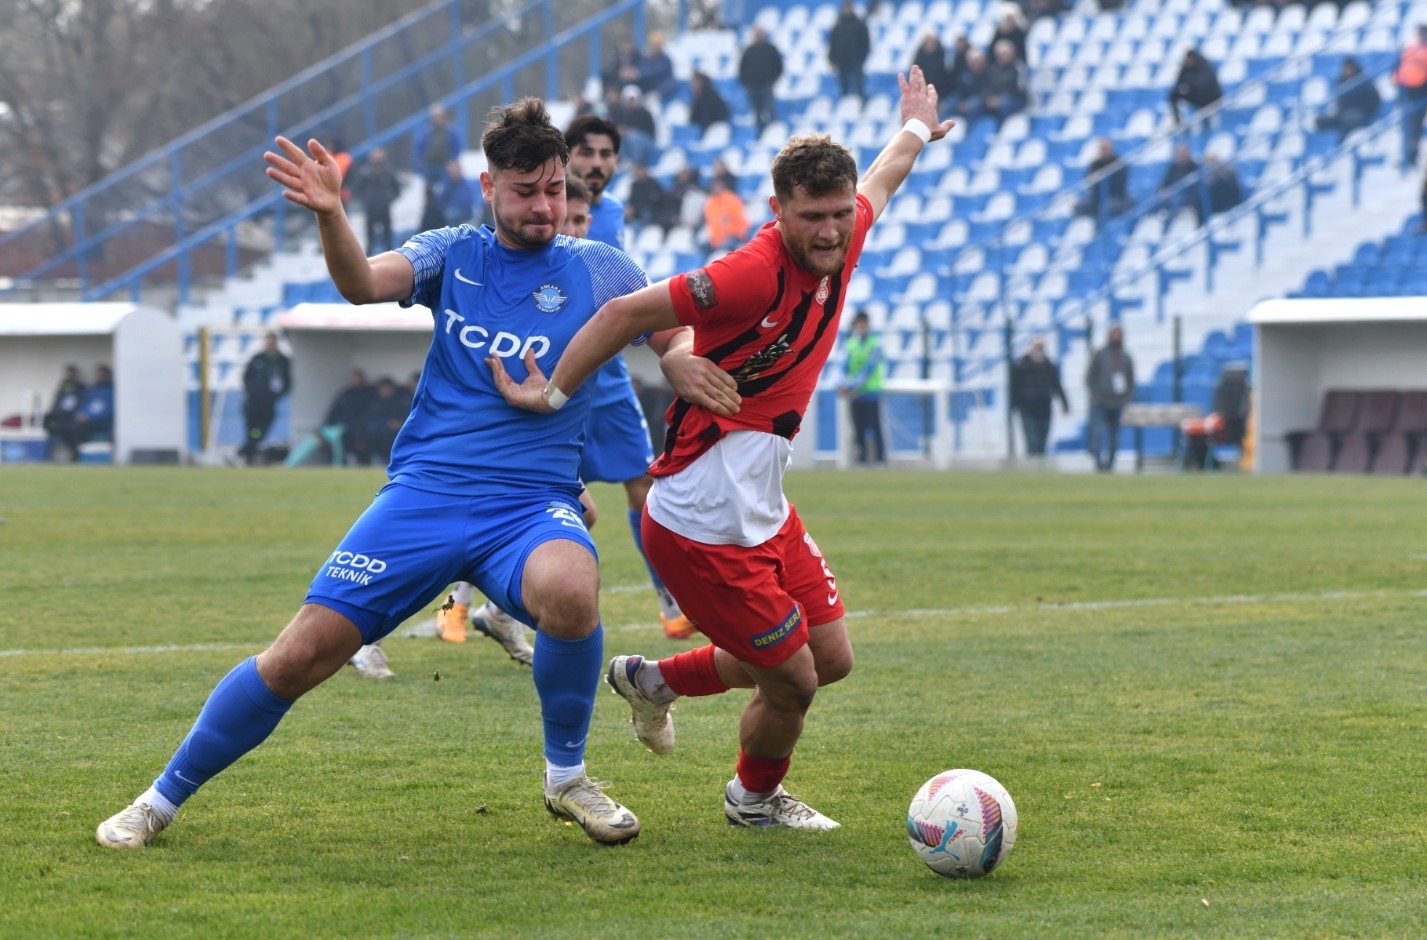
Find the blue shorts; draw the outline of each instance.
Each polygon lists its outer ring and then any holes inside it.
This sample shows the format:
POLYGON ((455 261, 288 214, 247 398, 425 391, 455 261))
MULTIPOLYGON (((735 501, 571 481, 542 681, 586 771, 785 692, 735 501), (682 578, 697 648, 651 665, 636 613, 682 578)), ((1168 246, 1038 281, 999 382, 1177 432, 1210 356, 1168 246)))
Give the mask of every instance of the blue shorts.
POLYGON ((597 557, 595 546, 583 522, 577 497, 561 493, 505 494, 497 498, 441 495, 389 482, 318 570, 305 599, 341 613, 357 625, 366 643, 374 643, 433 601, 452 581, 469 581, 502 610, 533 627, 532 619, 522 604, 521 581, 526 558, 542 543, 560 538, 580 543, 597 557))
POLYGON ((579 472, 580 480, 620 483, 644 476, 655 457, 650 444, 648 424, 631 387, 628 396, 608 403, 591 407, 585 426, 585 436, 579 472))

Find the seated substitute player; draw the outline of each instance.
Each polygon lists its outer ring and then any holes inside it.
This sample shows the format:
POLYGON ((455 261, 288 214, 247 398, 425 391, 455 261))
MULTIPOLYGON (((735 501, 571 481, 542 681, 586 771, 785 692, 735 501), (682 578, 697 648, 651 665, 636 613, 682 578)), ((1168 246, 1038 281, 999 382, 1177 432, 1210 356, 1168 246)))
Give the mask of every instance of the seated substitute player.
POLYGON ((681 695, 714 695, 735 687, 754 689, 739 724, 740 747, 735 776, 725 787, 724 814, 733 825, 831 829, 838 825, 781 787, 817 688, 847 676, 854 662, 841 600, 833 572, 782 491, 782 476, 791 459, 791 443, 834 343, 847 286, 871 225, 906 178, 926 142, 943 137, 953 122, 937 120, 937 96, 916 67, 900 79, 903 126, 859 180, 851 152, 822 134, 793 137, 772 162, 774 220, 746 245, 701 269, 610 302, 574 337, 546 384, 529 356, 525 380, 518 385, 500 359, 488 360, 506 399, 533 410, 558 413, 572 391, 633 336, 683 325, 668 353, 709 359, 707 394, 714 407, 677 400, 670 409, 665 451, 651 469, 655 481, 643 518, 645 544, 661 575, 712 644, 652 663, 638 656, 615 656, 606 679, 630 703, 637 737, 657 754, 675 745, 670 706, 681 695))
MULTIPOLYGON (((467 638, 466 624, 469 619, 477 630, 496 640, 513 660, 524 665, 532 665, 534 651, 526 638, 524 625, 487 602, 486 607, 474 618, 468 618, 469 606, 473 598, 474 586, 468 582, 460 582, 453 587, 447 604, 438 611, 437 618, 441 639, 453 642, 465 642, 467 638), (496 614, 488 614, 486 609, 495 610, 496 614)), ((559 234, 575 238, 586 238, 591 221, 591 199, 589 190, 578 176, 571 174, 566 177, 566 213, 559 234)), ((587 490, 582 489, 580 496, 583 518, 587 529, 593 529, 597 516, 597 509, 587 490)), ((365 676, 382 677, 365 671, 354 661, 365 676)), ((365 646, 363 651, 379 648, 365 646)))
MULTIPOLYGON (((646 470, 655 458, 650 446, 648 426, 623 359, 618 354, 602 365, 593 382, 593 395, 580 470, 582 481, 621 482, 626 490, 628 522, 636 545, 648 568, 660 607, 660 618, 665 635, 675 640, 690 637, 696 632, 644 553, 641 530, 641 513, 652 481, 646 470)), ((587 237, 622 249, 625 235, 623 206, 605 191, 618 169, 621 136, 616 124, 594 114, 577 116, 566 129, 566 142, 570 149, 570 174, 581 178, 590 190, 592 222, 587 237)), ((514 627, 496 605, 487 602, 474 616, 471 623, 477 630, 495 638, 514 627)))
POLYGON ((295 618, 268 649, 242 663, 220 681, 163 773, 131 806, 98 826, 97 842, 116 849, 146 846, 199 787, 267 738, 295 700, 334 674, 362 644, 380 639, 456 580, 468 580, 537 630, 534 681, 541 706, 546 764, 543 801, 552 815, 575 822, 597 843, 626 843, 640 831, 636 817, 593 784, 584 770, 585 743, 603 661, 595 549, 580 516, 576 469, 588 394, 561 421, 532 415, 504 403, 482 358, 513 356, 512 367, 523 373, 521 354, 552 364, 576 330, 606 301, 648 284, 630 257, 605 245, 556 235, 564 213, 566 144, 538 99, 495 109, 481 141, 490 169, 481 175, 482 190, 494 213, 495 229, 462 226, 421 232, 399 250, 367 258, 341 206, 341 176, 330 152, 314 139, 306 151, 279 136, 280 153, 267 153, 268 175, 285 187, 284 197, 313 211, 330 274, 339 291, 352 303, 398 302, 431 308, 435 327, 412 410, 396 441, 387 484, 320 567, 295 618))

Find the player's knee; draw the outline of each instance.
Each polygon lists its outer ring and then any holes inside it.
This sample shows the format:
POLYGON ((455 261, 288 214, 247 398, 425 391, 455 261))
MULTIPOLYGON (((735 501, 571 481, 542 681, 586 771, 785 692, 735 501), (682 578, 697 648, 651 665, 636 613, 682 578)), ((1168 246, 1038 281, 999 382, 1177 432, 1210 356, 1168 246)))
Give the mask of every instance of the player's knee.
POLYGON ((795 671, 784 672, 759 683, 759 691, 770 706, 780 711, 804 713, 810 708, 818 687, 818 673, 812 669, 800 669, 795 671))
POLYGON ((849 648, 824 657, 817 662, 818 683, 820 687, 832 684, 845 678, 851 673, 854 663, 853 653, 849 648))
POLYGON ((592 585, 565 582, 554 584, 541 591, 538 597, 526 597, 526 605, 536 622, 538 629, 562 639, 580 639, 594 632, 599 623, 597 592, 592 585))

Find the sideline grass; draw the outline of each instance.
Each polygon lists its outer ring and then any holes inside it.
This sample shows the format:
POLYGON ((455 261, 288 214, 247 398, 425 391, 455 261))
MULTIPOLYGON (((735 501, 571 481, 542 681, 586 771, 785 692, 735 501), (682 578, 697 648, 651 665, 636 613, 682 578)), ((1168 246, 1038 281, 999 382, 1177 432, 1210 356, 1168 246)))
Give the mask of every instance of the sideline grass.
MULTIPOLYGON (((204 789, 150 851, 121 855, 93 845, 93 827, 150 782, 182 736, 215 681, 249 650, 259 650, 292 613, 314 569, 382 481, 374 472, 0 467, 0 839, 0 936, 911 936, 1418 936, 1427 899, 1427 796, 1419 783, 1424 674, 1421 480, 837 473, 794 475, 788 488, 839 577, 859 657, 853 676, 819 695, 788 783, 844 827, 829 834, 736 831, 722 823, 719 788, 731 770, 739 695, 682 704, 677 752, 658 759, 635 744, 616 697, 601 694, 591 735, 590 769, 641 816, 645 833, 625 849, 602 849, 546 815, 539 801, 539 723, 530 677, 484 640, 455 647, 430 640, 389 640, 397 681, 372 684, 345 672, 302 701, 269 741, 204 789), (945 882, 914 861, 902 829, 906 803, 924 778, 955 765, 994 773, 1018 800, 1021 839, 1004 868, 976 883, 945 882)), ((622 590, 603 597, 608 653, 679 649, 661 637, 648 594, 622 590)), ((643 581, 615 488, 598 488, 605 585, 634 586, 643 581)))

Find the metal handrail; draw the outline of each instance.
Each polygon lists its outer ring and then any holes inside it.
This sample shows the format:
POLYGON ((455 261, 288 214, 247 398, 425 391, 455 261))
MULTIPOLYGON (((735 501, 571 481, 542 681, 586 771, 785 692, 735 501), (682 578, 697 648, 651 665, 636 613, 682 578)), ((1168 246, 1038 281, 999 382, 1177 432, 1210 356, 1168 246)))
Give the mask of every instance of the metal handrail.
MULTIPOLYGON (((547 98, 558 95, 555 52, 572 41, 589 38, 592 75, 600 69, 600 33, 593 26, 633 13, 636 40, 644 33, 645 0, 623 0, 579 25, 554 36, 554 0, 529 0, 523 6, 467 30, 460 25, 460 0, 439 0, 204 125, 56 205, 46 216, 1 237, 0 244, 70 222, 76 241, 15 278, 0 294, 33 288, 34 282, 62 265, 77 264, 83 298, 100 299, 124 284, 133 284, 163 264, 180 260, 180 302, 187 298, 187 253, 247 218, 272 209, 282 221, 287 207, 261 195, 248 199, 242 208, 201 226, 202 236, 186 231, 189 201, 217 183, 233 183, 239 194, 256 191, 263 183, 258 175, 261 151, 276 133, 300 138, 325 122, 344 118, 364 128, 364 142, 349 149, 356 158, 417 128, 425 118, 419 113, 384 129, 377 126, 372 101, 384 92, 414 86, 426 71, 448 65, 463 89, 440 100, 463 113, 467 97, 496 83, 513 90, 515 72, 541 62, 535 51, 545 53, 547 98), (86 260, 92 253, 128 230, 160 215, 173 218, 174 244, 100 286, 89 281, 86 260), (532 51, 476 83, 462 82, 461 55, 502 27, 531 14, 543 14, 547 39, 532 51), (279 97, 353 63, 362 64, 361 87, 335 104, 286 127, 277 118, 279 97), (93 200, 168 167, 172 183, 162 195, 92 234, 83 233, 84 214, 93 200), (450 41, 376 80, 372 74, 371 52, 375 46, 431 22, 436 14, 450 17, 450 41), (246 130, 255 123, 266 126, 259 143, 232 154, 194 179, 183 180, 181 170, 185 150, 224 131, 246 130)), ((230 245, 227 274, 235 273, 237 251, 230 245)), ((284 231, 280 223, 275 234, 280 248, 284 231)))

